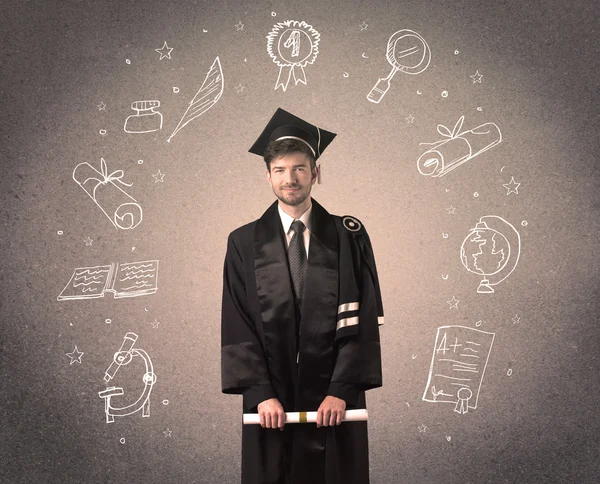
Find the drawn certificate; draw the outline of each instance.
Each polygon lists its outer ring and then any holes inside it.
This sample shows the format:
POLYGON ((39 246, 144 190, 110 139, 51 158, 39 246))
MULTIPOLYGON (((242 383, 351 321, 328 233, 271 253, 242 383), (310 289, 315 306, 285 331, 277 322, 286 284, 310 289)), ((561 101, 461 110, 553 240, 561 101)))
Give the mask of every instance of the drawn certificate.
POLYGON ((480 390, 495 334, 463 326, 443 326, 438 328, 427 383, 422 400, 430 402, 438 402, 455 403, 455 411, 461 414, 467 413, 469 408, 476 409, 480 390))

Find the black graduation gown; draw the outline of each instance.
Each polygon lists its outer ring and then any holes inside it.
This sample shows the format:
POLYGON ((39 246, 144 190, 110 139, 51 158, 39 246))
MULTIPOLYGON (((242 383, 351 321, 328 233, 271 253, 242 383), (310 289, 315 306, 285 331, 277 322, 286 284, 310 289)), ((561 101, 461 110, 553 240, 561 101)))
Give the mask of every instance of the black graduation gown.
MULTIPOLYGON (((365 230, 355 218, 331 215, 312 198, 311 230, 304 298, 300 310, 302 315, 299 342, 296 328, 298 309, 295 303, 286 250, 286 243, 276 200, 260 218, 237 229, 229 235, 225 260, 222 308, 222 392, 243 395, 243 413, 256 412, 258 403, 268 398, 277 397, 286 411, 316 411, 327 394, 346 399, 347 409, 365 408, 365 390, 382 386, 378 322, 382 324, 383 316, 379 286, 370 242, 365 230), (357 293, 349 298, 360 300, 360 309, 346 305, 340 294, 357 293)), ((286 424, 283 432, 277 429, 264 429, 259 425, 242 425, 242 484, 365 484, 369 482, 367 422, 344 422, 338 426, 317 428, 315 424, 286 424)))

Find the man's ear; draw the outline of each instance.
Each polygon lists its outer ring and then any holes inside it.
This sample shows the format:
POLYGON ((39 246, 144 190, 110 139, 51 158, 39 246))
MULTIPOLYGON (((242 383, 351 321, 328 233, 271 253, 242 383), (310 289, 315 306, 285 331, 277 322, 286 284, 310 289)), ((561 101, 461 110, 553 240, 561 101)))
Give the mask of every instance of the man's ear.
POLYGON ((311 178, 311 184, 313 184, 317 181, 319 173, 319 168, 316 164, 312 171, 311 178))

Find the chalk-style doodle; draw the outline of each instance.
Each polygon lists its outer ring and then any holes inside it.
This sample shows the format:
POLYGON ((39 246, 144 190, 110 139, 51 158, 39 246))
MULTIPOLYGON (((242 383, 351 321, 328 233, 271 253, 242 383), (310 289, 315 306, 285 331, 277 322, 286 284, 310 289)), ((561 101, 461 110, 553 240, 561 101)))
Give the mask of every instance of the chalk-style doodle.
POLYGON ((131 60, 130 59, 126 59, 126 62, 129 66, 131 64, 131 60))
POLYGON ((83 241, 85 242, 86 246, 91 246, 93 242, 93 241, 88 235, 83 241))
POLYGON ((424 433, 426 431, 427 427, 422 423, 418 428, 420 433, 424 433))
POLYGON ((125 438, 121 438, 120 441, 121 444, 125 444, 126 440, 125 438))
POLYGON ((280 86, 284 92, 293 76, 294 84, 302 83, 306 85, 306 75, 304 69, 306 65, 314 63, 319 52, 318 46, 320 39, 320 34, 310 25, 303 21, 288 20, 275 24, 267 37, 267 52, 272 59, 280 68, 275 87, 276 91, 280 86))
POLYGON ((507 372, 507 376, 511 377, 509 376, 511 376, 513 372, 512 368, 509 368, 507 372))
POLYGON ((239 20, 238 24, 235 25, 237 31, 243 30, 244 26, 244 24, 240 21, 239 20))
POLYGON ((344 78, 348 78, 349 77, 349 73, 348 72, 344 72, 343 75, 344 78))
POLYGON ((409 114, 409 116, 405 118, 408 124, 412 124, 414 123, 414 119, 416 119, 411 115, 413 114, 409 114))
POLYGON ((506 194, 507 196, 512 193, 514 193, 518 195, 518 187, 519 187, 521 183, 518 183, 515 181, 513 176, 511 176, 511 179, 509 183, 501 185, 507 189, 507 193, 506 194))
POLYGON ((513 324, 519 324, 520 322, 520 317, 517 315, 516 314, 512 320, 513 324))
POLYGON ((169 404, 169 400, 168 399, 164 399, 162 402, 165 406, 169 404))
POLYGON ((477 107, 477 111, 481 111, 480 112, 482 111, 482 107, 477 107))
POLYGON ((529 223, 525 220, 524 219, 521 223, 522 226, 527 226, 528 224, 529 223))
POLYGON ((479 193, 478 192, 474 192, 473 196, 475 197, 473 198, 477 198, 479 197, 479 193))
POLYGON ((168 142, 184 127, 191 121, 203 114, 216 104, 221 97, 224 87, 224 81, 222 69, 218 55, 213 62, 200 88, 193 98, 190 102, 186 110, 175 129, 166 141, 168 142))
POLYGON ((443 238, 446 239, 448 238, 449 234, 447 233, 442 233, 443 238))
POLYGON ((235 87, 236 93, 240 94, 241 93, 243 92, 244 88, 244 86, 240 83, 236 86, 235 87))
POLYGON ((383 98, 391 86, 391 80, 398 71, 414 75, 423 72, 428 66, 431 60, 431 54, 429 46, 425 40, 417 33, 411 30, 403 29, 392 34, 388 41, 386 55, 387 60, 393 67, 390 73, 384 78, 379 78, 376 84, 367 95, 367 99, 374 103, 379 103, 383 98))
POLYGON ((155 319, 154 321, 150 323, 154 329, 157 329, 160 323, 160 322, 155 319))
POLYGON ((362 31, 363 31, 367 30, 368 26, 368 25, 364 20, 359 26, 361 30, 362 31))
POLYGON ((442 279, 444 280, 448 280, 449 275, 447 273, 446 275, 442 274, 442 279))
POLYGON ((72 177, 98 206, 116 228, 127 230, 136 227, 142 220, 143 216, 142 209, 135 199, 122 189, 119 184, 129 187, 133 185, 122 181, 124 174, 123 170, 116 170, 109 174, 105 160, 101 157, 101 171, 96 170, 87 162, 80 163, 74 168, 72 177))
POLYGON ((465 238, 460 249, 460 256, 462 264, 469 272, 483 276, 476 293, 485 294, 494 293, 493 287, 507 278, 516 268, 520 255, 520 236, 514 226, 499 216, 482 216, 476 225, 465 238))
POLYGON ((131 104, 131 108, 137 113, 127 117, 124 124, 124 131, 127 133, 135 133, 137 134, 153 132, 162 129, 163 117, 161 113, 157 110, 160 106, 160 101, 156 100, 145 100, 143 101, 135 101, 131 104))
POLYGON ((155 180, 155 183, 159 182, 163 182, 164 184, 164 178, 165 174, 160 171, 160 168, 157 173, 152 175, 152 176, 155 180))
POLYGON ((106 110, 106 104, 103 102, 102 102, 98 105, 97 106, 100 111, 105 110, 106 110))
POLYGON ((448 301, 445 301, 450 305, 449 309, 456 308, 454 309, 458 309, 458 304, 459 300, 455 298, 454 294, 452 298, 452 299, 448 301))
POLYGON ((107 130, 105 129, 100 129, 99 132, 100 135, 105 136, 107 134, 107 130))
POLYGON ((362 55, 362 57, 366 59, 369 58, 368 55, 367 57, 365 52, 363 52, 362 55))
POLYGON ((105 321, 106 324, 111 324, 112 322, 113 321, 109 318, 106 318, 105 321))
POLYGON ((434 345, 427 383, 422 397, 422 401, 455 403, 454 411, 460 414, 467 413, 469 409, 477 408, 480 390, 494 339, 495 333, 488 332, 463 326, 455 326, 451 325, 438 327, 434 345))
POLYGON ((113 356, 113 361, 105 373, 104 380, 107 383, 114 378, 118 370, 123 366, 130 364, 135 357, 139 357, 143 360, 145 367, 145 372, 142 378, 144 384, 144 388, 140 396, 134 403, 120 407, 113 405, 111 401, 113 397, 124 395, 124 391, 122 387, 117 387, 111 386, 98 393, 100 398, 104 399, 105 405, 106 423, 113 423, 115 416, 121 417, 133 414, 141 410, 142 412, 142 417, 150 417, 150 395, 157 378, 153 368, 152 362, 148 354, 143 349, 133 347, 139 337, 134 333, 128 332, 125 336, 120 348, 113 356))
POLYGON ((165 436, 166 437, 171 437, 172 435, 172 430, 171 430, 167 428, 167 430, 165 431, 163 431, 163 433, 165 436))
POLYGON ((456 55, 460 54, 459 53, 459 50, 455 50, 454 53, 456 55))
POLYGON ((502 137, 499 127, 494 123, 486 123, 470 130, 461 131, 464 119, 464 114, 459 119, 452 130, 441 124, 437 125, 437 131, 444 138, 431 143, 419 143, 431 146, 417 159, 417 166, 420 173, 425 176, 440 177, 480 154, 487 151, 502 141, 502 137))
POLYGON ((441 96, 445 98, 448 97, 448 91, 444 90, 443 92, 442 90, 441 96))
POLYGON ((79 351, 76 345, 72 353, 66 353, 66 354, 70 359, 70 365, 71 365, 76 362, 81 364, 81 357, 83 356, 84 352, 79 351))
POLYGON ((63 235, 63 231, 62 230, 58 230, 57 233, 57 235, 63 235))
POLYGON ((104 297, 105 293, 109 292, 113 293, 114 298, 122 298, 153 294, 157 292, 158 259, 137 262, 117 264, 113 263, 104 266, 84 267, 75 269, 68 283, 57 298, 57 301, 95 298, 104 297))
POLYGON ((158 60, 161 60, 166 57, 166 58, 171 59, 171 52, 174 48, 169 48, 166 41, 165 41, 163 46, 164 47, 154 50, 160 54, 160 59, 158 60))
POLYGON ((475 323, 476 327, 478 327, 482 325, 482 323, 485 323, 485 321, 479 320, 475 323))
POLYGON ((455 209, 455 207, 451 205, 450 207, 446 209, 448 212, 448 214, 454 214, 455 212, 456 207, 455 209))
POLYGON ((476 72, 474 75, 470 75, 470 76, 473 80, 473 83, 481 83, 481 80, 483 76, 476 70, 476 72))

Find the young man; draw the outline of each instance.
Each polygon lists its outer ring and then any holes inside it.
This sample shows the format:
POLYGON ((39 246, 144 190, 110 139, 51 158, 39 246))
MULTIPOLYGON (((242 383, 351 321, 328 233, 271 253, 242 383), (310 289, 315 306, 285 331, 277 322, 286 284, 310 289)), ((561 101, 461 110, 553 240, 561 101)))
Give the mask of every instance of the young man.
POLYGON ((318 128, 279 108, 250 151, 263 157, 267 165, 266 177, 277 199, 260 218, 231 232, 228 238, 224 267, 222 310, 222 392, 243 395, 243 413, 259 413, 261 425, 244 425, 242 431, 242 484, 365 484, 369 482, 367 422, 341 422, 346 409, 365 408, 365 390, 382 386, 379 325, 383 323, 383 311, 376 268, 370 241, 364 226, 355 217, 331 215, 309 195, 319 173, 315 161, 336 135, 318 128), (285 412, 318 410, 317 423, 285 424, 285 412))

